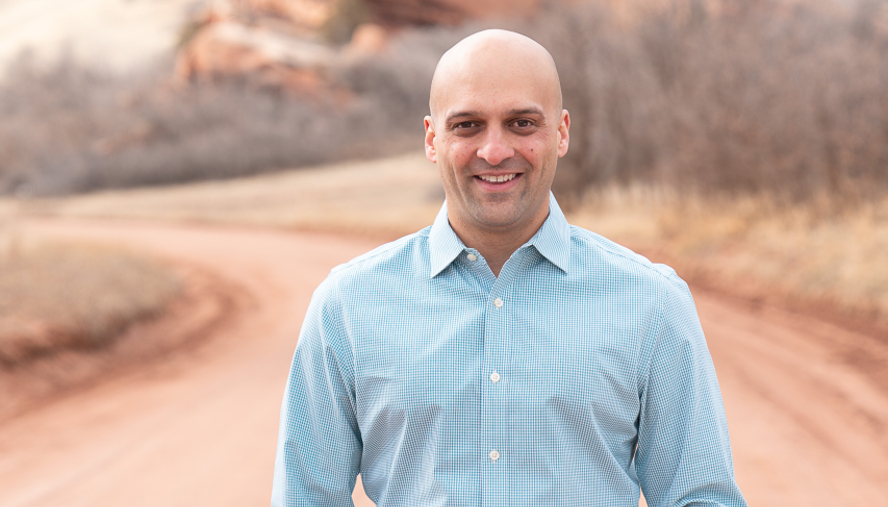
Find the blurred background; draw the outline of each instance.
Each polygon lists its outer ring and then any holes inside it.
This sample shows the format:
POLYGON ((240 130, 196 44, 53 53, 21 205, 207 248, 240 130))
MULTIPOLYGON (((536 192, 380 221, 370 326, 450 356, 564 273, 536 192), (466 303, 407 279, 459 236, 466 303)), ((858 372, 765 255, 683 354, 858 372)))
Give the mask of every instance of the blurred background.
MULTIPOLYGON (((291 290, 297 330, 307 295, 331 266, 363 250, 430 224, 443 199, 437 172, 422 156, 422 125, 433 68, 443 52, 469 33, 491 26, 516 30, 539 41, 554 54, 572 121, 570 153, 559 162, 554 191, 572 221, 676 268, 694 290, 725 394, 741 488, 759 505, 878 505, 888 492, 888 1, 884 0, 56 0, 0 0, 0 401, 0 447, 10 451, 0 470, 18 470, 17 489, 0 479, 0 504, 43 505, 70 482, 45 489, 46 468, 34 457, 35 421, 60 400, 152 358, 179 354, 185 345, 218 334, 222 314, 258 315, 268 291, 232 275, 240 261, 220 255, 234 242, 283 249, 262 233, 335 246, 318 252, 317 279, 291 290), (171 323, 191 319, 187 333, 171 323)), ((288 357, 278 358, 267 413, 275 417, 288 357)), ((258 458, 258 497, 270 492, 270 463, 258 458)), ((262 448, 273 456, 276 419, 267 425, 262 448)), ((84 496, 83 505, 102 505, 99 483, 84 496)), ((182 488, 169 493, 170 506, 189 497, 182 488)), ((53 456, 58 470, 72 457, 53 456)), ((293 329, 281 349, 292 350, 293 329)))

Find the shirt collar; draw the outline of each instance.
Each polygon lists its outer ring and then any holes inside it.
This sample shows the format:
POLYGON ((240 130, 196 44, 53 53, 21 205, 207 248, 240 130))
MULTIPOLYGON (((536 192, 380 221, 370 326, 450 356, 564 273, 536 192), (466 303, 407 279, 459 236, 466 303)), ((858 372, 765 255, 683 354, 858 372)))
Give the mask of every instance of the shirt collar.
POLYGON ((544 223, 528 244, 533 245, 546 259, 566 273, 569 271, 570 261, 571 234, 569 225, 553 194, 550 191, 549 215, 544 223))
MULTIPOLYGON (((553 194, 550 191, 549 214, 543 225, 526 245, 533 245, 541 255, 566 273, 569 269, 570 259, 570 227, 553 194)), ((450 226, 447 213, 446 201, 442 206, 431 228, 429 235, 431 277, 433 278, 453 262, 466 247, 450 226)))
POLYGON ((447 204, 445 200, 433 224, 429 233, 430 259, 430 267, 431 269, 430 278, 433 278, 451 264, 456 257, 466 248, 452 229, 449 223, 447 212, 447 204))

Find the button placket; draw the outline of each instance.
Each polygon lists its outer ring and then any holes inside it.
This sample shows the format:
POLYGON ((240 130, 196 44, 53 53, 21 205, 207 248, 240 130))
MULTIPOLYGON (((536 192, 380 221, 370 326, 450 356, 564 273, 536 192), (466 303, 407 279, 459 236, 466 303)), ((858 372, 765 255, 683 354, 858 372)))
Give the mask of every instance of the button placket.
POLYGON ((504 498, 508 498, 514 472, 511 468, 521 461, 522 448, 520 442, 513 441, 513 426, 520 423, 515 420, 515 391, 521 388, 521 369, 513 367, 513 347, 522 330, 520 319, 523 304, 522 293, 515 288, 516 278, 533 258, 527 255, 528 249, 524 249, 508 260, 487 293, 484 309, 484 357, 481 364, 482 369, 478 378, 481 382, 482 404, 482 453, 486 451, 486 456, 478 456, 484 463, 482 474, 482 505, 493 506, 501 504, 504 498))
POLYGON ((511 295, 510 288, 514 275, 508 270, 503 270, 490 287, 484 308, 485 318, 484 326, 485 332, 483 369, 479 376, 482 383, 482 395, 484 399, 482 418, 482 450, 487 455, 482 457, 485 463, 482 481, 482 505, 496 505, 497 500, 505 497, 509 486, 511 441, 509 437, 510 417, 510 408, 509 404, 510 384, 506 382, 510 369, 512 314, 517 308, 509 306, 511 295))

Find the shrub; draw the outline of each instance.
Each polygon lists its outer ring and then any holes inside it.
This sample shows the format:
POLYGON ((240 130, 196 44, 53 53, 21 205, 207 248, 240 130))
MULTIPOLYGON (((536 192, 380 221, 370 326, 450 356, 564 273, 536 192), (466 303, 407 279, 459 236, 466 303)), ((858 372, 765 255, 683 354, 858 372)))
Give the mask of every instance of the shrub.
MULTIPOLYGON (((391 108, 386 102, 399 91, 390 85, 356 97, 344 106, 327 101, 299 100, 277 90, 254 87, 249 81, 208 83, 178 87, 169 84, 164 67, 137 76, 121 77, 77 66, 68 59, 47 70, 36 70, 23 59, 8 72, 6 81, 0 87, 0 193, 16 192, 27 195, 47 195, 90 191, 94 189, 177 183, 196 180, 224 178, 361 157, 375 157, 405 150, 407 146, 421 146, 421 114, 411 122, 402 117, 410 103, 391 108)), ((370 74, 387 65, 384 61, 371 67, 370 74)))
POLYGON ((526 31, 552 49, 562 75, 566 107, 574 113, 571 152, 561 165, 560 189, 566 192, 608 182, 651 181, 667 184, 681 191, 708 194, 764 194, 781 203, 808 200, 825 195, 845 204, 884 194, 888 183, 888 2, 866 1, 856 4, 855 11, 846 11, 839 5, 783 2, 775 0, 706 2, 693 0, 672 3, 660 8, 638 8, 630 18, 619 19, 614 8, 592 3, 569 9, 552 9, 526 31))

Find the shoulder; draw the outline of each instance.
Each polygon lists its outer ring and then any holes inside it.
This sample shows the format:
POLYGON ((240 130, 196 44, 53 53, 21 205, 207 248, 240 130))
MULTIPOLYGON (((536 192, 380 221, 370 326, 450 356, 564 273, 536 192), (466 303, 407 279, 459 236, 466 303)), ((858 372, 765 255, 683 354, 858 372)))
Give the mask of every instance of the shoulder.
POLYGON ((642 373, 655 357, 670 358, 680 351, 693 351, 701 357, 706 354, 705 340, 699 321, 694 301, 686 282, 669 266, 652 262, 644 256, 590 231, 572 225, 572 253, 582 271, 589 280, 586 285, 592 287, 607 300, 610 308, 619 309, 617 313, 636 325, 640 337, 637 350, 639 379, 647 379, 647 375, 642 373))
POLYGON ((598 234, 578 226, 571 225, 571 248, 572 264, 578 267, 581 273, 600 279, 616 281, 622 280, 631 281, 636 289, 647 288, 660 293, 677 291, 683 293, 688 292, 687 285, 676 273, 674 269, 664 264, 651 262, 648 258, 598 234))
POLYGON ((391 279, 404 279, 423 271, 428 272, 428 238, 430 226, 421 230, 380 246, 333 268, 330 273, 325 283, 340 286, 359 287, 365 285, 371 287, 379 287, 391 279))
POLYGON ((328 275, 314 291, 308 313, 309 317, 330 325, 342 326, 356 308, 373 307, 372 301, 379 303, 391 297, 394 292, 403 292, 411 277, 410 273, 421 271, 423 265, 428 265, 428 228, 380 246, 333 268, 328 275))

